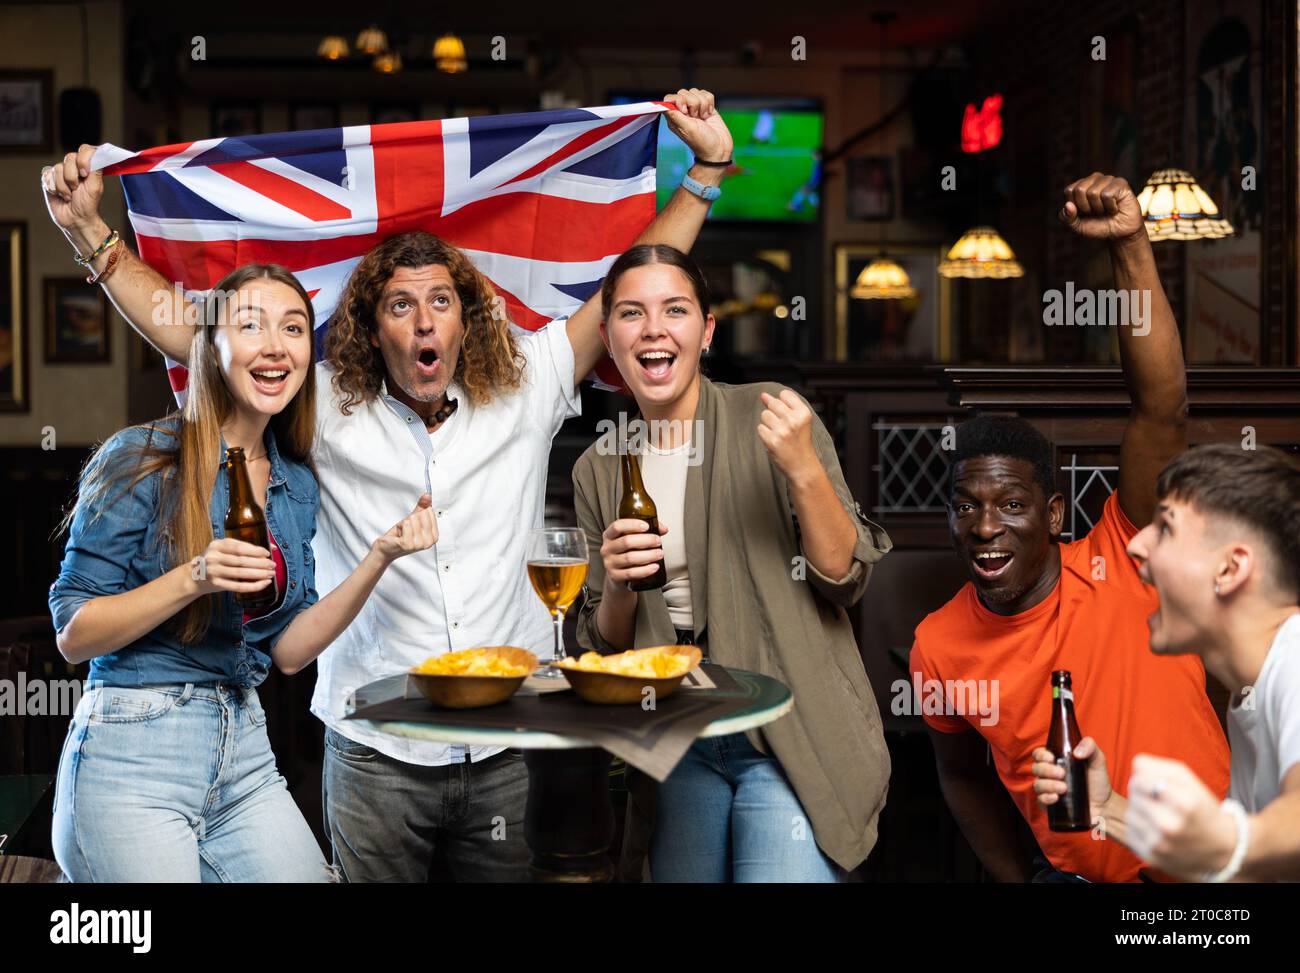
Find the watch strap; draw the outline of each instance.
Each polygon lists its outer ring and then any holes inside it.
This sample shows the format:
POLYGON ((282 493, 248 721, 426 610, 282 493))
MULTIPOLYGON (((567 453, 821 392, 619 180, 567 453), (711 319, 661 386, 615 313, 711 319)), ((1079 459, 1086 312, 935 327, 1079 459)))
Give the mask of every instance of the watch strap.
POLYGON ((721 188, 714 186, 708 186, 685 174, 681 184, 687 191, 710 203, 721 197, 721 188))

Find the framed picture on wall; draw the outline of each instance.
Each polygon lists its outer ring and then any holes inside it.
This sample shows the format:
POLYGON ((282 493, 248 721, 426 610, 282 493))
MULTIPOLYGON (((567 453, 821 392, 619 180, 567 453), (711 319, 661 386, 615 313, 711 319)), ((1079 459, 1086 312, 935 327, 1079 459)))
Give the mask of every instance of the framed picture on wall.
POLYGON ((0 412, 27 412, 30 405, 28 396, 26 364, 27 359, 25 298, 26 264, 25 246, 26 224, 22 222, 0 222, 0 412))
POLYGON ((292 103, 290 107, 290 131, 308 131, 339 127, 339 106, 335 103, 292 103))
POLYGON ((846 165, 846 185, 847 219, 861 221, 891 221, 895 216, 895 194, 891 156, 861 156, 848 159, 846 165))
POLYGON ((212 104, 211 113, 211 137, 234 137, 257 134, 261 131, 261 117, 260 106, 252 102, 221 102, 212 104))
POLYGON ((45 308, 45 363, 107 363, 110 359, 107 301, 102 288, 89 284, 81 277, 45 277, 44 282, 45 308))
POLYGON ((834 342, 835 360, 863 362, 936 362, 949 360, 952 344, 951 281, 937 274, 945 250, 941 245, 848 243, 835 245, 836 312, 834 342), (905 270, 916 295, 906 298, 868 300, 853 297, 851 291, 861 272, 882 254, 905 270))
POLYGON ((22 70, 0 70, 0 151, 52 153, 53 148, 53 132, 52 69, 26 69, 22 70))

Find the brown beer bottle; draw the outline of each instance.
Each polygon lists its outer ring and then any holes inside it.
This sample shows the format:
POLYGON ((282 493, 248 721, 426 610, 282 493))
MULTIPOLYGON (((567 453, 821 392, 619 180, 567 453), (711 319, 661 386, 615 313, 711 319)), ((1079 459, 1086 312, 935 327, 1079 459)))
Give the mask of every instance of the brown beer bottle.
MULTIPOLYGON (((646 491, 642 480, 639 459, 625 446, 621 455, 622 483, 623 490, 618 509, 618 517, 644 520, 647 524, 651 535, 659 536, 656 506, 646 491)), ((667 581, 665 560, 661 559, 656 572, 648 577, 630 582, 628 587, 635 592, 662 588, 667 581)))
MULTIPOLYGON (((271 551, 264 511, 256 500, 252 488, 242 447, 230 447, 227 452, 227 464, 229 500, 224 526, 225 536, 271 551)), ((274 578, 271 584, 259 591, 237 594, 237 599, 244 611, 250 614, 262 612, 272 607, 278 599, 274 578)))
POLYGON ((1052 716, 1048 739, 1045 745, 1055 756, 1057 765, 1066 771, 1067 792, 1058 796, 1058 800, 1047 808, 1050 830, 1058 832, 1089 831, 1091 824, 1087 780, 1086 762, 1073 758, 1073 751, 1082 738, 1075 715, 1070 670, 1057 670, 1052 673, 1052 716))

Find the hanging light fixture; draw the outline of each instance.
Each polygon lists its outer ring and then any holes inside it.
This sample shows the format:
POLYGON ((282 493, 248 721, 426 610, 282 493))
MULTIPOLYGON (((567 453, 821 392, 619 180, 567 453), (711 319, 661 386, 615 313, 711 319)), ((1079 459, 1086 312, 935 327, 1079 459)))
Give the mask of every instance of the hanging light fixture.
POLYGON ((318 46, 317 55, 322 58, 333 61, 348 57, 349 49, 346 39, 339 35, 330 35, 323 38, 318 46))
POLYGON ((1184 170, 1171 168, 1155 171, 1137 198, 1149 237, 1152 241, 1171 240, 1215 239, 1233 235, 1234 229, 1228 220, 1221 217, 1218 207, 1190 173, 1184 170))
POLYGON ((437 69, 445 73, 459 73, 467 70, 467 64, 466 53, 463 41, 453 33, 449 32, 436 40, 433 49, 433 55, 437 69))
POLYGON ((366 55, 375 55, 383 53, 388 50, 388 40, 385 33, 377 25, 373 24, 359 32, 354 46, 359 53, 366 55))
POLYGON ((400 72, 403 66, 400 53, 393 51, 386 51, 375 56, 371 66, 378 72, 391 75, 400 72))
POLYGON ((910 299, 917 295, 905 270, 897 263, 882 254, 861 271, 850 291, 850 296, 857 299, 910 299))
MULTIPOLYGON (((917 295, 904 268, 895 261, 887 257, 883 251, 884 243, 883 223, 880 228, 881 253, 861 271, 850 291, 850 296, 856 299, 871 300, 909 299, 917 295)), ((879 11, 872 15, 872 19, 880 26, 880 72, 877 93, 877 117, 883 116, 883 88, 885 76, 885 31, 887 23, 897 15, 893 12, 879 11)))
POLYGON ((938 273, 942 276, 951 277, 1006 279, 1023 276, 1023 268, 1016 260, 1012 250, 993 227, 981 226, 968 230, 949 251, 945 260, 939 265, 938 273))

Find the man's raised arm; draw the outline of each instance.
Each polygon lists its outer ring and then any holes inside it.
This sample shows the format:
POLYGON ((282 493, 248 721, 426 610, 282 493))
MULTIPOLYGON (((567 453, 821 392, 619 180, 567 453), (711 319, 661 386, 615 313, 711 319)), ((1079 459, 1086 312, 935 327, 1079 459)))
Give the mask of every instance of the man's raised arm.
POLYGON ((1108 241, 1116 291, 1128 294, 1127 302, 1118 300, 1110 305, 1128 308, 1130 321, 1116 322, 1122 370, 1133 407, 1120 444, 1119 505, 1131 522, 1141 528, 1153 517, 1156 479, 1166 463, 1187 448, 1186 422, 1187 406, 1186 372, 1177 324, 1158 277, 1154 256, 1137 200, 1125 179, 1095 173, 1066 187, 1066 201, 1059 215, 1063 223, 1083 236, 1108 241))
MULTIPOLYGON (((714 97, 710 92, 697 89, 683 89, 662 99, 676 105, 664 117, 670 129, 684 141, 697 161, 687 173, 690 178, 708 187, 717 187, 721 182, 727 167, 700 163, 731 162, 733 147, 732 137, 714 104, 714 97)), ((680 186, 664 208, 637 238, 633 244, 666 244, 684 252, 690 252, 709 211, 710 202, 680 186)), ((567 333, 575 358, 575 384, 588 375, 606 352, 599 331, 601 316, 600 294, 596 293, 568 320, 567 333)))
MULTIPOLYGON (((124 240, 90 260, 89 270, 96 275, 103 274, 116 249, 116 266, 101 285, 118 311, 145 340, 173 360, 186 363, 193 332, 198 314, 169 281, 134 254, 124 240)), ((43 170, 41 180, 47 207, 53 221, 63 232, 78 254, 87 258, 105 243, 112 232, 98 212, 103 193, 103 176, 89 169, 95 146, 82 145, 77 153, 68 153, 61 162, 43 170)))

